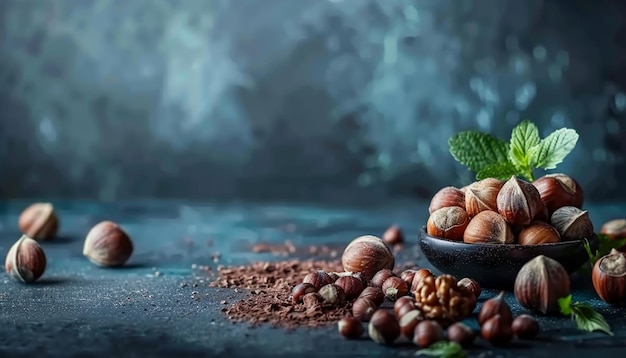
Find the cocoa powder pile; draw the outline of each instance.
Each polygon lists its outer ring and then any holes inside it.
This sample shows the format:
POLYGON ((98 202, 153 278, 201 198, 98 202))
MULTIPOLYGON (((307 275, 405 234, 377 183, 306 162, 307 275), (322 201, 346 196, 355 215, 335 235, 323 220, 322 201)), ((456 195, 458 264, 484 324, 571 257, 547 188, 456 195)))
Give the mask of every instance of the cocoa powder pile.
POLYGON ((343 268, 340 261, 289 260, 277 262, 259 262, 249 265, 233 267, 218 267, 216 280, 209 285, 213 287, 246 289, 250 291, 247 296, 242 300, 222 309, 229 319, 238 322, 247 322, 255 326, 265 323, 290 330, 300 327, 318 327, 336 323, 340 319, 350 314, 349 303, 341 307, 320 305, 308 306, 303 303, 293 304, 291 298, 291 291, 294 286, 301 282, 308 273, 318 270, 323 270, 327 272, 342 272, 343 268))

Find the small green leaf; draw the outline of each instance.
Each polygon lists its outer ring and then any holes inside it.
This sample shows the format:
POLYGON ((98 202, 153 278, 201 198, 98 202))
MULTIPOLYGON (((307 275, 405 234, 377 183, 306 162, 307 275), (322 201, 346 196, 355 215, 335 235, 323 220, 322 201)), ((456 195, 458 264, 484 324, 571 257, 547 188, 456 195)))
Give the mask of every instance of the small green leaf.
POLYGON ((486 133, 475 131, 465 131, 457 134, 449 139, 450 152, 457 161, 466 166, 474 172, 478 172, 489 165, 508 161, 508 143, 502 140, 496 138, 486 133))
POLYGON ((496 178, 502 180, 507 180, 512 176, 516 176, 518 172, 517 171, 513 164, 507 161, 505 162, 495 163, 485 167, 477 173, 476 179, 481 180, 487 178, 496 178))
POLYGON ((513 130, 511 135, 509 157, 514 166, 521 171, 527 171, 530 167, 530 160, 531 150, 540 143, 539 131, 535 124, 534 124, 527 119, 516 126, 513 130))
POLYGON ((567 155, 572 151, 576 144, 579 137, 576 131, 572 129, 562 128, 552 133, 531 149, 529 160, 531 166, 546 169, 552 169, 556 168, 556 165, 562 162, 567 155))
POLYGON ((598 248, 599 257, 609 254, 612 249, 618 249, 626 245, 626 238, 615 239, 611 239, 606 235, 600 234, 598 235, 599 241, 599 250, 598 248))
POLYGON ((455 342, 445 341, 437 341, 427 348, 422 349, 418 350, 415 354, 417 356, 421 355, 437 357, 444 358, 462 358, 466 357, 466 353, 459 344, 455 342))
POLYGON ((576 323, 579 330, 591 332, 596 331, 600 331, 612 336, 613 335, 610 326, 603 316, 592 308, 589 304, 576 302, 576 303, 569 305, 572 311, 572 315, 576 323))
POLYGON ((564 315, 569 315, 573 312, 572 311, 570 307, 572 298, 571 294, 567 296, 562 298, 558 298, 559 309, 560 307, 560 312, 564 315))

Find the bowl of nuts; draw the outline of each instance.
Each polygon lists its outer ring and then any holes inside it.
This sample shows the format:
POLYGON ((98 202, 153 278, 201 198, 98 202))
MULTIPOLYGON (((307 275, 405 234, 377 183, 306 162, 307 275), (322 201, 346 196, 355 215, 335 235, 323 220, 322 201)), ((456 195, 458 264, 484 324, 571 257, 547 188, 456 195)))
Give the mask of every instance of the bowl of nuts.
POLYGON ((418 238, 419 247, 427 260, 438 270, 458 276, 475 278, 483 287, 498 288, 512 288, 517 273, 525 263, 540 255, 547 256, 561 263, 569 273, 576 271, 589 260, 586 244, 594 252, 598 249, 599 241, 587 211, 583 209, 583 193, 577 182, 566 174, 549 174, 531 182, 512 176, 506 181, 493 178, 485 178, 460 189, 452 187, 443 188, 433 196, 429 208, 430 215, 426 225, 420 232, 418 238))

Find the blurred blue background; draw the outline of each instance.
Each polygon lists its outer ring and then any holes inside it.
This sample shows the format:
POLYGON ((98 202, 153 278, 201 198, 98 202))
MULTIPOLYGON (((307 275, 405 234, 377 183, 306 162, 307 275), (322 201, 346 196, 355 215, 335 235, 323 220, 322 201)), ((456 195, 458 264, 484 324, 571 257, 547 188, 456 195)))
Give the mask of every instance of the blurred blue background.
POLYGON ((446 140, 460 130, 477 129, 505 138, 522 118, 536 121, 543 135, 563 126, 575 129, 582 135, 575 150, 558 169, 578 179, 590 201, 626 200, 624 159, 626 152, 626 50, 626 1, 540 0, 143 0, 3 0, 0 6, 0 196, 6 198, 41 196, 109 200, 160 198, 321 201, 349 203, 427 197, 443 186, 467 184, 474 176, 452 159, 446 140))

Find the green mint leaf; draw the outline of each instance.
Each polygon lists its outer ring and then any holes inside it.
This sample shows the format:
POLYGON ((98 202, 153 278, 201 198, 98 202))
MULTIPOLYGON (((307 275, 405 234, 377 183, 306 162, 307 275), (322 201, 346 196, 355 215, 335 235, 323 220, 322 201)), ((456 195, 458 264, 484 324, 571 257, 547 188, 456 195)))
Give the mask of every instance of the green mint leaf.
POLYGON ((516 126, 513 130, 511 135, 509 155, 510 161, 521 171, 526 171, 530 170, 530 158, 532 149, 540 143, 539 131, 535 124, 527 120, 525 120, 516 126))
POLYGON ((508 143, 492 136, 488 134, 475 131, 463 131, 451 137, 448 142, 452 156, 459 162, 475 172, 479 172, 484 168, 490 165, 508 161, 508 143))
POLYGON ((575 130, 571 129, 563 128, 552 133, 545 138, 537 145, 531 149, 529 158, 531 166, 546 169, 552 169, 556 168, 556 165, 562 162, 567 155, 572 151, 576 144, 579 137, 575 130))
POLYGON ((590 267, 593 268, 593 266, 597 260, 601 257, 599 252, 597 249, 595 253, 591 252, 591 248, 587 239, 585 237, 584 242, 585 240, 584 247, 589 257, 589 259, 590 267))
POLYGON ((570 307, 571 305, 572 296, 571 294, 565 297, 561 298, 560 297, 557 301, 560 309, 561 314, 565 315, 569 315, 573 313, 570 307))
POLYGON ((427 348, 422 349, 418 350, 415 354, 417 356, 422 355, 435 357, 448 358, 462 358, 466 357, 466 353, 459 344, 455 342, 443 341, 439 341, 434 343, 427 348))
POLYGON ((600 331, 612 336, 613 334, 609 325, 602 315, 593 309, 589 304, 576 302, 576 303, 570 305, 573 317, 579 330, 591 332, 596 331, 600 331))
POLYGON ((518 172, 514 165, 509 162, 501 162, 489 165, 485 167, 477 173, 476 179, 481 180, 487 178, 496 178, 502 180, 506 180, 511 178, 511 176, 517 176, 518 172))
POLYGON ((614 239, 609 239, 608 235, 600 234, 598 235, 599 241, 598 258, 609 254, 612 249, 618 249, 626 245, 626 238, 614 239))

